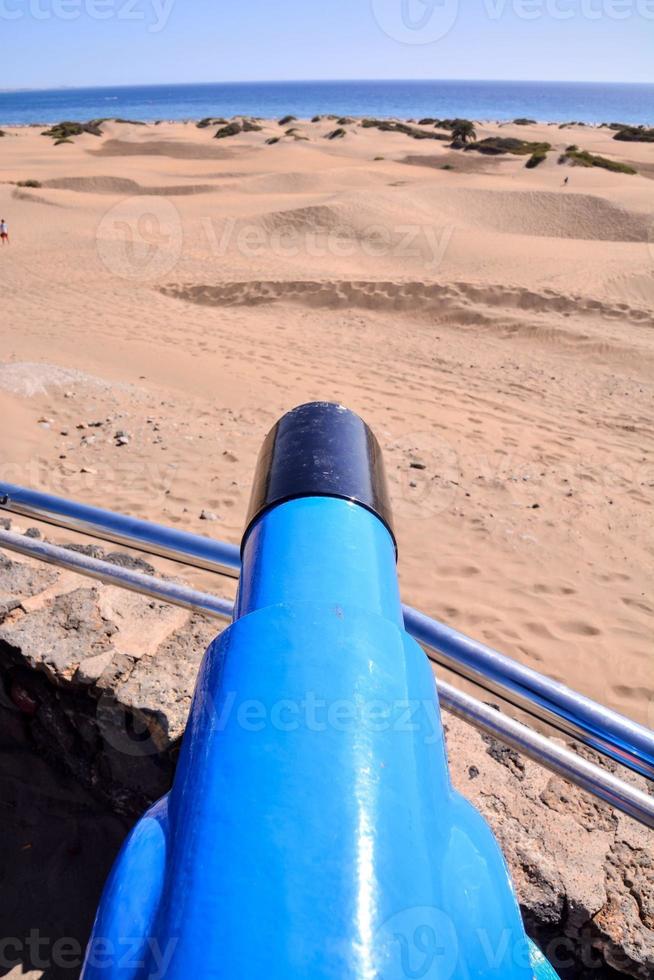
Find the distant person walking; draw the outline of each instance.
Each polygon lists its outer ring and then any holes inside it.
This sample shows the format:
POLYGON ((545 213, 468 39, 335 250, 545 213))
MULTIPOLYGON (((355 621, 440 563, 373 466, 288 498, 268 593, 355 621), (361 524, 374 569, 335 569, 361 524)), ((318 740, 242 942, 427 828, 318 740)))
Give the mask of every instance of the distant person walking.
POLYGON ((569 176, 566 176, 564 179, 564 186, 567 186, 569 181, 569 176))
POLYGON ((8 227, 6 222, 4 218, 0 218, 0 240, 3 246, 6 244, 9 244, 9 240, 8 227))

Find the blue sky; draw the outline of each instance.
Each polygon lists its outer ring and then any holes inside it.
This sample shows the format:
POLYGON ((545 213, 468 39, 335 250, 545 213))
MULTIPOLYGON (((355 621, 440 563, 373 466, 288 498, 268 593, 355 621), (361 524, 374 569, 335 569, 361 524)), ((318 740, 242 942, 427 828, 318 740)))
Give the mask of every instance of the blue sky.
POLYGON ((3 46, 0 89, 18 88, 206 81, 377 78, 525 79, 654 82, 654 0, 322 0, 62 0, 0 0, 0 27, 3 46))

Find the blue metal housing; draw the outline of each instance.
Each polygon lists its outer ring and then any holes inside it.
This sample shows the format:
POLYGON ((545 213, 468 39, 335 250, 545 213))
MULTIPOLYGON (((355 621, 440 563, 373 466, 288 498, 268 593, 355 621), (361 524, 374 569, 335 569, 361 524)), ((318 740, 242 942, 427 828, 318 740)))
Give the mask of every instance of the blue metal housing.
POLYGON ((485 820, 451 787, 433 673, 423 651, 404 629, 391 532, 375 513, 349 500, 317 496, 288 500, 263 512, 250 528, 243 547, 243 568, 234 621, 209 647, 201 667, 173 789, 138 823, 121 852, 103 895, 83 972, 84 980, 142 980, 146 977, 291 980, 491 980, 545 980, 556 975, 528 942, 503 856, 485 820))

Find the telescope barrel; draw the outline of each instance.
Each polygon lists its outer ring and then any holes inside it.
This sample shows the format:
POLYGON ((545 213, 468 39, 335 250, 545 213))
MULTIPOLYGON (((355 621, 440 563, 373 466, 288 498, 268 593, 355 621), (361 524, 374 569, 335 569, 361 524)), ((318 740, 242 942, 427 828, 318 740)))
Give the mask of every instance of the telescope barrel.
POLYGON ((450 785, 434 677, 423 651, 404 629, 395 568, 396 548, 384 499, 383 469, 369 467, 379 448, 361 422, 341 407, 317 402, 286 415, 262 454, 251 511, 242 546, 242 571, 234 621, 209 648, 201 667, 172 791, 140 821, 122 850, 106 888, 87 953, 83 979, 147 977, 165 960, 168 980, 196 977, 286 980, 401 980, 418 975, 434 980, 463 980, 471 977, 522 980, 553 975, 534 963, 503 856, 485 821, 450 785), (141 972, 106 971, 97 966, 96 943, 109 939, 113 948, 136 929, 142 944, 134 951, 144 964, 141 972), (297 476, 276 493, 275 469, 286 457, 283 446, 295 446, 297 476), (356 430, 375 452, 347 464, 347 449, 356 430), (360 475, 367 466, 368 496, 362 497, 360 475))

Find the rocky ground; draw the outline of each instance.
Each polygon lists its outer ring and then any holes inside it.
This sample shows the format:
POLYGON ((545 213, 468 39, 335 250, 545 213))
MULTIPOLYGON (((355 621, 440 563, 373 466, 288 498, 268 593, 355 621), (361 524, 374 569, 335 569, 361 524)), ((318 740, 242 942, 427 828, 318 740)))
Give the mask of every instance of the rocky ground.
MULTIPOLYGON (((0 563, 0 834, 6 845, 6 862, 0 874, 0 914, 5 940, 0 975, 70 980, 79 973, 80 958, 105 875, 134 817, 169 788, 198 667, 205 648, 220 626, 211 621, 133 594, 89 582, 69 573, 2 555, 0 563)), ((483 736, 449 715, 444 715, 453 782, 488 818, 508 858, 527 926, 564 978, 652 977, 654 969, 654 887, 653 834, 626 817, 620 816, 496 741, 483 736)), ((134 562, 129 556, 108 552, 111 561, 134 562)))

